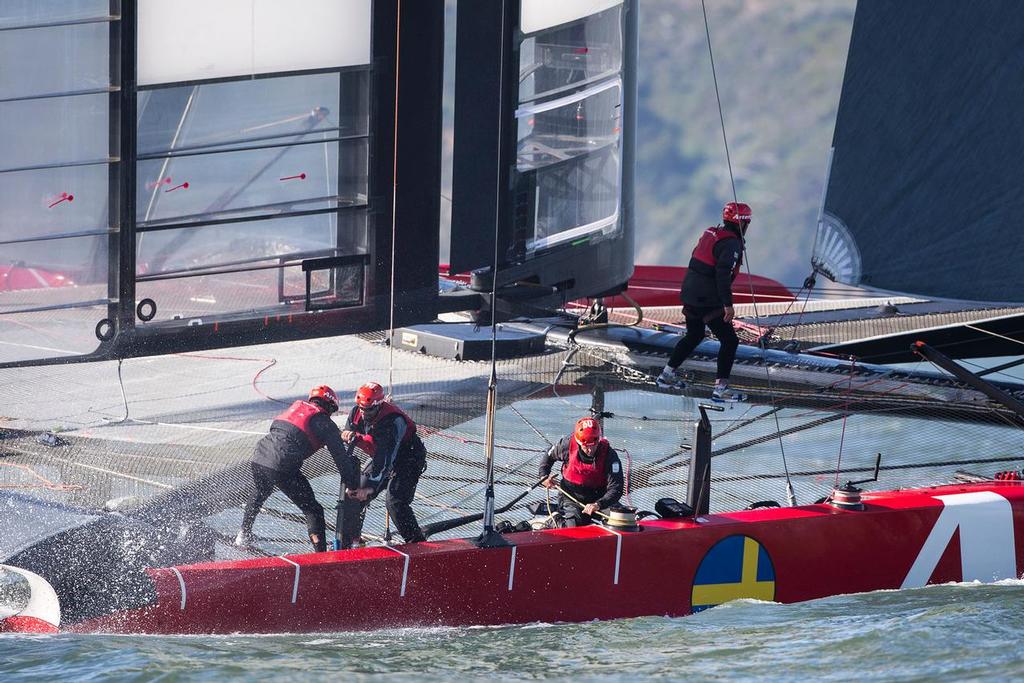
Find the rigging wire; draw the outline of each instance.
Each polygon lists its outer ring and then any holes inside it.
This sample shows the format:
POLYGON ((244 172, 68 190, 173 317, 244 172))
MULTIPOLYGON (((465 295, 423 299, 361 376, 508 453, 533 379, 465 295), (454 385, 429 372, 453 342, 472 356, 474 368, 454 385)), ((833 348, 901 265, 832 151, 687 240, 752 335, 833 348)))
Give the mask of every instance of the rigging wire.
MULTIPOLYGON (((717 104, 730 181, 732 190, 733 201, 738 203, 735 180, 729 151, 727 134, 713 54, 712 44, 705 0, 701 0, 707 42, 717 104)), ((773 413, 775 419, 781 456, 787 484, 787 497, 790 506, 795 506, 797 502, 789 472, 779 421, 777 413, 773 413)), ((776 400, 766 356, 765 344, 759 344, 762 354, 762 363, 764 367, 768 388, 768 392, 774 408, 776 400)), ((753 289, 753 281, 748 258, 743 260, 747 271, 751 300, 753 304, 756 324, 761 327, 756 298, 753 289)), ((745 240, 741 238, 744 253, 746 253, 745 240)))
POLYGON ((721 128, 733 198, 735 202, 737 194, 726 132, 726 126, 724 120, 724 113, 721 100, 713 54, 708 18, 706 10, 705 0, 701 0, 705 29, 713 80, 721 126, 721 128))
MULTIPOLYGON (((497 395, 496 313, 496 295, 498 279, 499 251, 499 230, 500 216, 497 210, 502 189, 501 174, 497 173, 495 187, 494 248, 492 268, 492 282, 490 302, 491 312, 491 361, 487 392, 485 442, 486 479, 482 541, 494 535, 494 432, 497 395)), ((502 104, 505 97, 504 68, 505 40, 502 36, 498 63, 503 67, 499 69, 498 88, 499 98, 497 122, 497 158, 501 157, 501 147, 504 130, 503 123, 504 110, 502 104)), ((502 3, 500 27, 503 35, 506 24, 506 3, 502 3)))
POLYGON ((536 426, 517 409, 511 403, 508 408, 523 420, 549 447, 553 446, 553 444, 536 426))
MULTIPOLYGON (((847 419, 849 413, 848 402, 844 409, 842 420, 842 424, 835 476, 834 487, 838 487, 841 468, 841 463, 843 451, 843 447, 846 433, 847 419)), ((855 358, 851 357, 851 366, 848 380, 847 397, 852 393, 852 387, 854 371, 854 366, 856 362, 855 358)))
POLYGON ((397 225, 397 167, 399 126, 398 122, 399 108, 401 17, 402 1, 398 0, 396 11, 394 93, 393 116, 392 194, 391 211, 391 252, 390 275, 390 308, 388 341, 389 355, 388 384, 388 396, 393 395, 394 355, 394 325, 396 304, 395 299, 395 273, 397 225))
MULTIPOLYGON (((400 48, 401 36, 401 17, 402 1, 396 2, 394 96, 393 108, 392 171, 391 232, 390 290, 389 331, 387 340, 388 348, 388 386, 387 397, 392 398, 394 389, 394 337, 396 300, 395 296, 397 235, 397 177, 399 125, 400 64, 401 58, 400 48)), ((389 544, 392 536, 390 527, 391 519, 390 510, 386 508, 385 517, 384 544, 389 544)))
POLYGON ((969 324, 965 324, 964 327, 985 334, 1020 345, 1024 345, 1024 343, 1020 340, 977 327, 977 326, 969 324))

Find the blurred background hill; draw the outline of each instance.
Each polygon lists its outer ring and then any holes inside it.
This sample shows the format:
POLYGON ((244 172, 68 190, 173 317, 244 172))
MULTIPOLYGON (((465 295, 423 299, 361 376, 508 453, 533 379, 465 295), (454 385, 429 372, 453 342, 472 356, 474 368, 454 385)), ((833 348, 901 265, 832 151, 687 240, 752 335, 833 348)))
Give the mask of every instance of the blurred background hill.
MULTIPOLYGON (((810 257, 848 48, 856 0, 706 0, 708 20, 738 199, 752 205, 754 220, 748 236, 748 262, 752 273, 773 277, 796 289, 810 271, 810 257)), ((637 264, 686 265, 700 231, 720 221, 721 206, 732 194, 700 0, 639 0, 639 103, 636 198, 637 264)), ((451 111, 448 105, 445 153, 451 155, 451 111)), ((448 35, 454 35, 454 2, 449 1, 448 35)), ((443 192, 450 198, 450 174, 443 192)), ((444 214, 442 226, 451 220, 444 214)))
MULTIPOLYGON (((706 4, 714 57, 738 198, 752 205, 754 219, 747 238, 750 271, 797 286, 810 271, 810 257, 851 31, 856 0, 708 0, 706 4)), ((720 222, 721 205, 732 197, 700 0, 640 0, 639 112, 636 198, 637 204, 637 264, 685 265, 698 235, 705 227, 720 222)))

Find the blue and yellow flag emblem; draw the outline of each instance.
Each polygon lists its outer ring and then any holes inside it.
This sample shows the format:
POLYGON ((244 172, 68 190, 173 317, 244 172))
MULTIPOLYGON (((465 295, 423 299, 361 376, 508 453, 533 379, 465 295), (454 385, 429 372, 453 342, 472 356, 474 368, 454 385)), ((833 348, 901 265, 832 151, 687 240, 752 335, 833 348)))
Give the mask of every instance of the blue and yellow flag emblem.
POLYGON ((697 612, 733 600, 745 598, 773 601, 775 594, 775 577, 773 564, 765 548, 752 538, 741 535, 733 535, 720 540, 709 550, 699 565, 694 580, 691 599, 692 611, 697 612))

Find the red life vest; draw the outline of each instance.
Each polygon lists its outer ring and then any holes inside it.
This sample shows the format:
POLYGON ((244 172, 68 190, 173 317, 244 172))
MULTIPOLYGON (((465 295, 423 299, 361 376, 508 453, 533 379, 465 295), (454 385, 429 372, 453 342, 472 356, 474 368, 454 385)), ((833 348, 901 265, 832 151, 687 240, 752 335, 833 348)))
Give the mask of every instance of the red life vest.
MULTIPOLYGON (((366 429, 370 428, 384 417, 392 415, 399 415, 406 422, 406 429, 402 439, 402 444, 408 443, 416 434, 416 426, 413 420, 398 407, 388 402, 382 403, 378 412, 373 421, 366 429)), ((359 410, 354 408, 351 420, 352 425, 358 428, 362 425, 363 419, 363 413, 359 410)))
MULTIPOLYGON (((717 262, 713 252, 715 246, 720 242, 732 239, 741 239, 736 233, 722 226, 713 226, 706 229, 702 234, 692 254, 691 259, 715 269, 717 262)), ((742 251, 733 268, 732 275, 734 279, 739 274, 743 256, 742 251)))
POLYGON ((299 428, 307 437, 312 447, 314 452, 322 447, 323 443, 314 433, 310 427, 310 421, 316 414, 324 412, 316 405, 306 401, 297 400, 286 410, 274 419, 287 422, 299 428))
POLYGON ((579 445, 575 438, 571 437, 568 452, 568 461, 563 464, 560 477, 576 486, 599 489, 607 486, 607 456, 609 448, 609 442, 604 439, 600 440, 594 454, 593 463, 587 463, 579 458, 579 445))

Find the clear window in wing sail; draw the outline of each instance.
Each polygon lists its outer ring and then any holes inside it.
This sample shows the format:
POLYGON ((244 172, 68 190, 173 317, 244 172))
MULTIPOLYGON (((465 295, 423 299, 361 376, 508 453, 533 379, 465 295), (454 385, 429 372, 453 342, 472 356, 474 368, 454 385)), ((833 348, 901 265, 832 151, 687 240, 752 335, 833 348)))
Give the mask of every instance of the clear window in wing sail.
POLYGON ((517 158, 513 195, 515 225, 512 252, 517 257, 529 257, 540 251, 582 239, 591 239, 615 232, 619 222, 621 167, 620 162, 623 88, 621 76, 623 39, 621 5, 538 33, 521 41, 519 107, 516 112, 517 158))
POLYGON ((531 218, 533 237, 526 242, 527 251, 531 252, 583 239, 590 239, 613 233, 619 225, 619 204, 621 177, 621 164, 617 147, 608 147, 601 151, 536 170, 534 208, 531 218))
POLYGON ((155 322, 250 318, 312 309, 311 302, 322 307, 361 306, 369 241, 367 230, 369 171, 369 70, 365 67, 330 72, 151 88, 139 93, 137 185, 136 298, 155 301, 155 322), (307 259, 356 257, 357 263, 309 275, 301 266, 307 259))
MULTIPOLYGON (((116 245, 118 238, 116 189, 119 179, 119 121, 112 113, 112 93, 118 90, 118 74, 110 59, 119 49, 109 24, 117 19, 117 4, 102 0, 68 0, 64 2, 2 2, 0 12, 0 202, 0 364, 89 354, 100 346, 99 322, 107 319, 117 296, 116 245)), ((114 331, 108 320, 103 334, 114 331)))
POLYGON ((98 234, 59 236, 0 244, 0 362, 16 362, 48 357, 80 355, 94 351, 100 343, 95 332, 97 322, 108 316, 108 236, 105 230, 98 234))
POLYGON ((621 82, 617 79, 568 96, 540 104, 522 107, 516 112, 518 136, 517 171, 526 171, 594 152, 610 145, 617 145, 621 136, 621 82))
POLYGON ((248 216, 257 216, 367 204, 367 142, 365 137, 341 141, 315 142, 261 149, 182 156, 169 159, 148 159, 139 162, 137 181, 137 220, 140 227, 178 223, 198 222, 248 216), (339 171, 345 174, 345 183, 338 183, 339 171))
POLYGON ((111 70, 109 60, 109 25, 105 22, 4 31, 0 44, 0 74, 0 100, 100 90, 111 88, 111 70))
MULTIPOLYGON (((340 220, 334 212, 276 219, 189 227, 147 232, 139 236, 137 252, 137 299, 151 298, 156 304, 156 320, 173 320, 251 311, 283 310, 282 306, 304 301, 306 289, 302 263, 306 259, 330 256, 365 254, 367 249, 366 211, 358 209, 342 212, 340 220)), ((350 275, 335 272, 333 282, 316 281, 313 290, 341 301, 362 301, 362 290, 356 298, 338 288, 350 275)))
POLYGON ((0 221, 0 240, 39 238, 61 233, 70 233, 88 230, 105 229, 110 225, 108 186, 111 167, 106 163, 76 166, 65 166, 17 172, 0 172, 0 207, 4 208, 0 221))
POLYGON ((61 0, 61 2, 41 2, 37 0, 6 0, 0 12, 0 29, 8 29, 74 22, 105 21, 112 18, 111 13, 118 14, 119 2, 112 3, 108 0, 61 0))
POLYGON ((330 133, 332 137, 368 135, 368 70, 359 70, 214 83, 201 83, 140 91, 138 96, 139 124, 138 153, 142 156, 185 151, 213 151, 252 146, 257 143, 288 143, 311 139, 311 134, 330 133))
POLYGON ((110 160, 110 139, 95 132, 109 130, 110 97, 108 93, 0 102, 0 121, 4 128, 0 140, 0 171, 37 168, 68 163, 104 162, 110 160), (14 135, 9 122, 17 122, 18 133, 14 135))
POLYGON ((543 31, 522 41, 520 48, 520 102, 527 102, 585 86, 620 72, 622 61, 622 33, 621 6, 558 27, 543 31))

